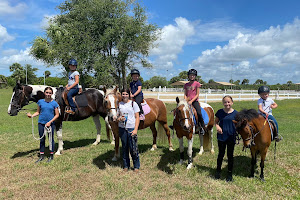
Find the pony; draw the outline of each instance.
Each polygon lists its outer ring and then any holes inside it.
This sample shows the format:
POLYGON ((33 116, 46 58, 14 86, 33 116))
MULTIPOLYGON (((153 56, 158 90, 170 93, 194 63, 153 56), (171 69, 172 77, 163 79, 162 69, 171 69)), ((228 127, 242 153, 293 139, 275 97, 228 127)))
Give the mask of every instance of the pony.
MULTIPOLYGON (((192 154, 193 140, 193 136, 197 130, 196 131, 195 123, 193 118, 198 119, 197 115, 196 110, 188 105, 187 101, 183 100, 181 102, 177 96, 176 98, 177 106, 174 111, 174 115, 173 126, 176 132, 179 142, 180 155, 180 159, 179 163, 181 164, 183 163, 184 155, 183 137, 185 136, 188 141, 188 148, 187 152, 188 156, 188 164, 187 169, 190 169, 192 166, 192 154)), ((198 154, 202 155, 204 151, 203 146, 203 141, 205 145, 205 149, 210 149, 211 153, 214 154, 213 137, 214 115, 214 111, 212 107, 208 104, 200 102, 200 105, 206 112, 208 114, 209 120, 205 128, 205 132, 204 136, 199 133, 200 143, 200 150, 198 154)))
MULTIPOLYGON (((58 149, 55 155, 61 155, 63 149, 62 126, 62 122, 67 120, 70 121, 77 121, 85 119, 92 116, 97 130, 96 140, 92 145, 96 145, 100 143, 100 139, 101 125, 99 118, 99 116, 103 117, 105 120, 107 111, 103 105, 104 97, 102 93, 98 90, 94 89, 89 89, 80 94, 85 96, 87 101, 87 107, 79 107, 75 115, 68 115, 66 120, 65 110, 66 106, 62 96, 64 88, 60 87, 61 88, 53 88, 53 93, 52 98, 56 100, 59 105, 60 116, 55 122, 56 129, 58 141, 58 149)), ((11 116, 16 116, 20 110, 24 110, 23 107, 27 105, 31 102, 38 102, 38 100, 45 98, 44 93, 44 89, 49 86, 39 85, 21 85, 17 83, 13 90, 13 92, 10 103, 8 109, 8 114, 11 116)), ((110 137, 109 132, 109 127, 110 126, 106 125, 106 129, 108 138, 110 137)))
POLYGON ((257 155, 260 154, 261 156, 261 163, 260 161, 261 172, 260 177, 263 182, 264 180, 264 163, 267 153, 269 147, 271 143, 271 129, 265 118, 261 115, 254 109, 244 109, 238 113, 233 121, 235 124, 237 133, 240 134, 243 140, 244 147, 250 148, 251 152, 251 170, 250 177, 254 177, 254 168, 257 162, 257 155))
MULTIPOLYGON (((169 150, 173 152, 173 146, 171 142, 170 131, 167 122, 167 110, 165 104, 161 101, 157 99, 152 98, 148 98, 143 101, 146 101, 150 108, 150 112, 145 115, 145 120, 141 121, 140 120, 139 129, 144 129, 150 126, 153 136, 153 142, 152 146, 151 151, 157 149, 156 140, 159 132, 160 135, 162 132, 165 132, 167 136, 169 145, 169 150), (155 123, 158 120, 158 130, 156 130, 155 123)), ((117 86, 113 91, 105 95, 104 106, 107 111, 108 120, 114 135, 115 141, 115 154, 112 160, 116 161, 120 154, 119 149, 119 138, 117 116, 118 115, 117 111, 119 102, 122 100, 121 94, 117 90, 117 86)))

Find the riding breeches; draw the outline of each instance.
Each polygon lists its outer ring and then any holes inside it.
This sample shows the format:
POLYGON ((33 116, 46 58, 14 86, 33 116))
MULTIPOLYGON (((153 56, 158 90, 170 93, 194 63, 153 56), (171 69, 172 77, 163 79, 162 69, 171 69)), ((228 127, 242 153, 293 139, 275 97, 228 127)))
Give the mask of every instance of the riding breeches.
POLYGON ((138 113, 143 114, 143 111, 141 103, 143 102, 143 96, 135 96, 134 99, 135 101, 138 105, 140 109, 140 112, 138 113))
POLYGON ((76 107, 73 100, 73 96, 77 95, 79 91, 79 88, 71 88, 68 93, 67 96, 68 101, 70 106, 73 111, 75 111, 76 107))
POLYGON ((196 110, 198 118, 198 123, 200 123, 201 127, 204 128, 205 126, 201 111, 200 103, 198 101, 194 101, 192 104, 193 106, 196 110))
POLYGON ((223 158, 225 154, 226 147, 227 145, 227 149, 228 167, 228 171, 231 172, 232 172, 233 166, 233 155, 235 143, 235 141, 233 140, 227 139, 229 140, 223 141, 218 140, 218 144, 219 152, 217 160, 217 171, 221 171, 221 169, 223 158))

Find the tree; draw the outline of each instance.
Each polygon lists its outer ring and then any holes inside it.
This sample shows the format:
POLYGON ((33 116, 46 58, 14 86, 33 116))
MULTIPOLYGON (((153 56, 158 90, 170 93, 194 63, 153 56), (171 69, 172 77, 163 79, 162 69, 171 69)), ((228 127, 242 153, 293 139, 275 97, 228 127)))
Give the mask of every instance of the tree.
POLYGON ((13 78, 17 81, 19 81, 21 83, 25 83, 26 74, 25 73, 24 68, 20 65, 22 64, 17 63, 13 63, 9 68, 11 73, 12 72, 13 72, 11 76, 13 78))
POLYGON ((47 70, 43 73, 45 73, 45 78, 46 78, 50 77, 51 73, 51 72, 47 70))
POLYGON ((240 84, 244 85, 248 85, 249 83, 249 79, 243 79, 242 83, 240 84))
POLYGON ((240 80, 235 80, 237 81, 233 82, 233 84, 238 85, 240 84, 240 80))
POLYGON ((29 64, 26 64, 24 70, 26 75, 26 69, 27 71, 27 83, 30 84, 36 84, 37 77, 35 73, 38 69, 38 68, 31 67, 33 66, 29 64))
POLYGON ((151 89, 153 87, 159 87, 159 86, 163 87, 168 85, 168 83, 166 79, 166 77, 157 76, 153 76, 153 77, 149 79, 151 89))
POLYGON ((126 86, 126 69, 130 69, 133 65, 139 61, 144 67, 148 67, 152 66, 145 60, 149 53, 150 48, 153 47, 153 43, 157 38, 159 33, 157 25, 147 23, 147 16, 144 8, 140 4, 133 0, 71 0, 61 3, 58 7, 61 13, 50 20, 50 25, 46 30, 46 37, 37 37, 34 41, 32 46, 31 53, 34 57, 50 65, 63 65, 67 69, 68 60, 72 57, 78 60, 78 69, 81 74, 88 74, 92 71, 99 81, 101 76, 106 78, 100 80, 111 81, 120 85, 126 86))

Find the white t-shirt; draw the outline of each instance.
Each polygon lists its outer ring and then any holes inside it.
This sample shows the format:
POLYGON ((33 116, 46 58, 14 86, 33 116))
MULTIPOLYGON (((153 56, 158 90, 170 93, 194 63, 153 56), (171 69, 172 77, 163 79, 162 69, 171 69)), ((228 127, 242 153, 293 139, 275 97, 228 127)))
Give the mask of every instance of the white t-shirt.
MULTIPOLYGON (((261 98, 260 98, 257 103, 258 105, 262 105, 262 109, 270 115, 272 115, 272 110, 271 105, 275 102, 270 98, 268 98, 265 100, 261 98)), ((257 112, 261 113, 260 111, 257 112)))
POLYGON ((118 126, 122 128, 134 128, 135 126, 135 113, 140 112, 140 110, 136 102, 131 103, 133 102, 130 100, 126 103, 125 104, 122 100, 119 104, 119 107, 118 112, 120 115, 121 116, 125 116, 123 115, 128 114, 128 117, 126 122, 125 120, 126 127, 124 126, 124 122, 120 120, 118 126))
MULTIPOLYGON (((78 71, 73 71, 75 72, 69 72, 68 75, 68 86, 70 86, 75 83, 75 76, 78 75, 79 76, 80 75, 78 71)), ((78 83, 77 85, 72 88, 76 88, 74 89, 78 88, 78 83)))

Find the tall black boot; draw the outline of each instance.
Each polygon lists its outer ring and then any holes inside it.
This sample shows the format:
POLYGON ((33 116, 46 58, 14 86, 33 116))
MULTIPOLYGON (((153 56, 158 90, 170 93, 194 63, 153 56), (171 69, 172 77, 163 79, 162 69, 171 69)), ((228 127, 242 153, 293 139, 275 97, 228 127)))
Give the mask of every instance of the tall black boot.
POLYGON ((34 163, 38 163, 43 160, 44 160, 44 154, 40 154, 39 159, 34 163))

